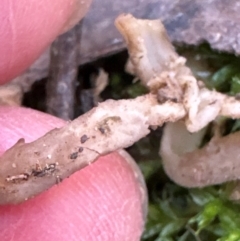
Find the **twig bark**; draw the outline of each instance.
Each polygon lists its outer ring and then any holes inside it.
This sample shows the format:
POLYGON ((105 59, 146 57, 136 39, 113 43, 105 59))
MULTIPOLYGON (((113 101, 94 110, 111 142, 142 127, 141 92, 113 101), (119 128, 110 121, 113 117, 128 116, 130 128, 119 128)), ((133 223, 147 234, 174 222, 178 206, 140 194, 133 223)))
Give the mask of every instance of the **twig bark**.
POLYGON ((167 121, 172 121, 185 115, 185 111, 176 104, 164 104, 160 106, 155 95, 149 95, 140 97, 133 100, 123 100, 117 101, 109 100, 99 105, 99 106, 60 129, 53 130, 37 140, 31 143, 24 143, 23 139, 10 149, 6 151, 0 159, 1 164, 0 175, 0 204, 13 203, 17 203, 25 200, 47 189, 53 185, 59 182, 73 173, 91 163, 98 157, 116 150, 130 146, 135 142, 149 133, 149 126, 154 125, 160 125, 167 121), (176 117, 176 107, 179 111, 176 117))

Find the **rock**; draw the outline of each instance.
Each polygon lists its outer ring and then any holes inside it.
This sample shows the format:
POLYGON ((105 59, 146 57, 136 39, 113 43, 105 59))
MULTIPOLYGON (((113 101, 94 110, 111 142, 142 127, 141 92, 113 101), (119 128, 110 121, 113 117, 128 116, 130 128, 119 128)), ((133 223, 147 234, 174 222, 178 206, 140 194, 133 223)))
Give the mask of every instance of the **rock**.
MULTIPOLYGON (((231 52, 236 54, 240 54, 240 20, 239 16, 240 8, 240 2, 234 1, 214 0, 178 0, 174 1, 164 0, 134 0, 130 1, 124 0, 120 1, 104 0, 94 0, 89 12, 83 21, 81 30, 77 29, 79 35, 81 40, 78 45, 79 55, 79 64, 83 64, 104 56, 123 50, 125 46, 122 38, 114 26, 114 21, 117 16, 122 13, 132 13, 135 17, 153 19, 160 18, 166 26, 169 35, 172 41, 178 44, 191 44, 195 45, 205 41, 209 43, 211 47, 217 50, 231 52)), ((21 76, 14 81, 24 80, 26 82, 31 83, 36 80, 46 77, 48 75, 49 61, 49 49, 21 76)))

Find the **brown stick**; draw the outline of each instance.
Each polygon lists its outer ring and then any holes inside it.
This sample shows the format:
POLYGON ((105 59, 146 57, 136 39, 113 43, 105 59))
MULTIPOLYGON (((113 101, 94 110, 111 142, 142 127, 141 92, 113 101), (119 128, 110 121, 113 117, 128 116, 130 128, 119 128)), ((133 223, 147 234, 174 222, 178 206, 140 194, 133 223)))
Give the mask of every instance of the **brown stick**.
POLYGON ((101 155, 130 146, 135 142, 148 134, 150 125, 161 125, 167 120, 169 121, 181 118, 186 114, 182 107, 178 108, 178 104, 167 104, 159 106, 155 95, 147 95, 132 100, 106 101, 90 111, 76 119, 62 128, 52 130, 44 136, 33 142, 25 144, 23 139, 10 149, 6 151, 0 159, 1 166, 0 171, 0 204, 13 203, 18 203, 38 194, 54 185, 78 170, 93 162, 101 155))
POLYGON ((51 58, 49 78, 47 84, 47 96, 46 98, 47 112, 51 114, 66 120, 73 119, 74 115, 74 105, 76 84, 77 70, 78 66, 77 61, 78 57, 77 44, 79 38, 77 29, 81 27, 78 25, 66 33, 58 37, 53 43, 51 47, 51 58))

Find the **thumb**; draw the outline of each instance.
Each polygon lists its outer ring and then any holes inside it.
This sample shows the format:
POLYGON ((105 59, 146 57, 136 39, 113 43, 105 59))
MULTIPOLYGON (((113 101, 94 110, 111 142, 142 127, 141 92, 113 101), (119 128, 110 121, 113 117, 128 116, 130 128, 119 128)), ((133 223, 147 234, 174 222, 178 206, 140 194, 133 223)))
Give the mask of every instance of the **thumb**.
MULTIPOLYGON (((122 152, 116 152, 100 158, 96 162, 81 170, 62 182, 34 198, 16 206, 10 205, 0 207, 0 241, 43 240, 58 240, 62 241, 66 240, 113 241, 120 241, 125 240, 134 241, 138 241, 142 232, 144 223, 144 218, 146 211, 146 195, 140 172, 128 156, 122 152)), ((52 116, 29 109, 17 107, 0 107, 0 124, 1 128, 0 145, 0 152, 2 153, 20 138, 25 137, 27 141, 31 141, 39 137, 54 127, 59 127, 65 124, 63 121, 52 116)))
POLYGON ((29 66, 41 53, 56 37, 57 35, 71 27, 84 16, 92 0, 31 0, 33 1, 25 0, 18 1, 12 0, 1 0, 0 15, 0 54, 0 84, 12 79, 29 66))

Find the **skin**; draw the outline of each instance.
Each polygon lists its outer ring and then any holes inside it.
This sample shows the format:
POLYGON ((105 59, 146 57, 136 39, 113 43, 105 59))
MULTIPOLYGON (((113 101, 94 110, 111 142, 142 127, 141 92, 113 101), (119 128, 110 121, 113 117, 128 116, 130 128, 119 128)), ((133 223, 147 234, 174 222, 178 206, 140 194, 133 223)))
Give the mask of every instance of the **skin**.
MULTIPOLYGON (((93 164, 76 173, 66 180, 34 198, 19 205, 0 206, 0 241, 43 240, 109 240, 113 241, 132 240, 139 240, 143 228, 146 199, 142 183, 138 177, 140 173, 133 163, 118 153, 113 153, 101 158, 93 164)), ((90 2, 86 2, 85 6, 76 11, 75 4, 79 5, 79 1, 55 0, 39 0, 33 1, 24 0, 18 1, 4 0, 1 2, 0 15, 1 22, 0 29, 0 80, 2 84, 16 76, 31 64, 37 57, 54 39, 57 35, 71 26, 84 15, 90 2)), ((28 143, 38 138, 53 128, 63 126, 65 122, 52 116, 29 109, 18 107, 1 107, 0 108, 0 156, 20 138, 24 137, 28 143)))
POLYGON ((9 0, 1 0, 0 19, 1 24, 0 31, 0 82, 3 83, 15 77, 29 66, 56 37, 56 36, 70 28, 80 19, 84 16, 92 0, 55 0, 51 1, 43 0, 35 1, 23 0, 19 1, 9 0), (84 1, 84 5, 80 3, 84 1), (77 7, 78 11, 75 10, 77 7))

